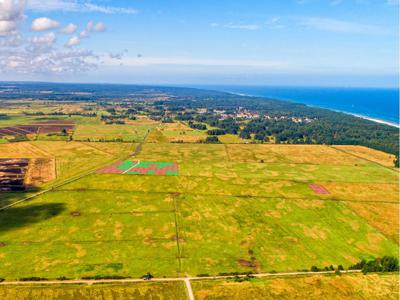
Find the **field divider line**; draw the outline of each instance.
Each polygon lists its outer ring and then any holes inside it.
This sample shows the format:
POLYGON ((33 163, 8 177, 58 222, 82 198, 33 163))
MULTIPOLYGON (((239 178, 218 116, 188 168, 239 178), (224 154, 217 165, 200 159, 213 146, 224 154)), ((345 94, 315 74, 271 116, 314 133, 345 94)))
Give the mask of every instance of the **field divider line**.
POLYGON ((134 168, 140 164, 141 162, 139 159, 138 162, 136 164, 129 168, 125 171, 121 174, 126 174, 127 173, 134 168))
MULTIPOLYGON (((125 279, 100 279, 96 280, 92 279, 81 279, 59 280, 31 281, 6 281, 0 282, 0 286, 15 285, 57 285, 80 284, 85 284, 92 285, 98 283, 131 283, 148 282, 149 280, 133 278, 129 278, 125 279)), ((208 280, 229 279, 237 276, 241 278, 248 276, 249 275, 215 275, 217 276, 187 277, 154 278, 153 278, 149 281, 153 282, 171 282, 191 280, 208 280)), ((257 278, 270 277, 282 277, 305 276, 312 276, 321 274, 325 274, 327 275, 331 274, 335 274, 335 271, 323 271, 319 272, 297 272, 269 273, 249 274, 257 278)), ((342 274, 361 273, 361 270, 344 270, 339 272, 342 274)))
POLYGON ((177 215, 178 211, 177 202, 177 198, 180 196, 175 194, 175 195, 171 196, 173 197, 174 209, 174 214, 175 230, 176 236, 177 252, 178 256, 177 254, 179 269, 179 273, 180 273, 182 269, 181 254, 181 249, 179 241, 180 240, 178 222, 178 217, 177 215))

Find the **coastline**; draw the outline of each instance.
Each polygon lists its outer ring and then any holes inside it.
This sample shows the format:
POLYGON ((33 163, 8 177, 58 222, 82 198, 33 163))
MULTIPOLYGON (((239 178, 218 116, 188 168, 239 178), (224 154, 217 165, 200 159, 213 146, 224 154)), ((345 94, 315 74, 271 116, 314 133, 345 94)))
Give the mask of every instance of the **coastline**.
MULTIPOLYGON (((396 124, 396 123, 364 115, 340 110, 337 110, 330 108, 319 106, 311 105, 300 102, 294 100, 288 101, 290 100, 275 99, 277 100, 303 104, 309 107, 320 108, 330 110, 336 112, 344 113, 352 116, 371 121, 377 123, 386 125, 398 128, 400 129, 400 124, 396 124)), ((255 97, 262 97, 267 98, 267 96, 260 96, 234 92, 230 91, 224 91, 226 92, 240 96, 255 97)))
POLYGON ((395 124, 395 123, 383 120, 369 117, 367 116, 356 114, 348 112, 340 111, 340 112, 355 116, 356 117, 364 119, 378 123, 388 125, 393 127, 400 128, 400 124, 395 124))

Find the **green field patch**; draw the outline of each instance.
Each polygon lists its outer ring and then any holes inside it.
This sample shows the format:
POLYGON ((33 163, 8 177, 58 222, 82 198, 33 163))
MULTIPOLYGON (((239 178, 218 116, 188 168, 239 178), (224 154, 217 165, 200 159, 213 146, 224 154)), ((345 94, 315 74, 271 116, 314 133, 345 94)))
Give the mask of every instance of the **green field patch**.
POLYGON ((302 269, 308 269, 313 265, 321 266, 341 264, 348 267, 355 260, 385 255, 396 255, 397 245, 371 226, 362 218, 350 211, 344 203, 318 200, 274 199, 259 198, 255 199, 247 198, 190 195, 181 195, 178 201, 180 215, 179 222, 182 236, 184 241, 181 245, 183 260, 183 271, 193 275, 201 273, 216 274, 220 272, 247 271, 261 272, 280 271, 296 271, 302 269), (252 266, 243 264, 243 261, 253 262, 252 266))

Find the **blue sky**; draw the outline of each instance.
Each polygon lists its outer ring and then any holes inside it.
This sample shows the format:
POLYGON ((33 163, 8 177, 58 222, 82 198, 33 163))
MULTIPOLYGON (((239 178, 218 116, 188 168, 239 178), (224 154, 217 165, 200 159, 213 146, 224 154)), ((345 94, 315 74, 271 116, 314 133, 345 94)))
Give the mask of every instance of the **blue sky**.
POLYGON ((116 1, 64 0, 0 0, 0 80, 32 80, 86 82, 178 84, 294 85, 325 86, 396 86, 398 81, 398 50, 399 46, 398 29, 398 0, 293 0, 281 1, 249 0, 245 1, 145 0, 116 1))

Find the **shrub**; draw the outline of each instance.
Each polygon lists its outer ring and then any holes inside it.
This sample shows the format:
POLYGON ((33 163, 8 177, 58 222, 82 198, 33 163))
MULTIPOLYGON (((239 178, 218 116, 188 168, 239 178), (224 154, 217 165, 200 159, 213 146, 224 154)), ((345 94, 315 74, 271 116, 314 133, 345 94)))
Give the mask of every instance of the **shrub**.
POLYGON ((198 274, 197 277, 210 277, 210 275, 206 273, 202 274, 198 274))
POLYGON ((311 269, 312 272, 319 272, 320 270, 318 267, 314 266, 312 266, 311 269))
POLYGON ((220 143, 220 142, 217 136, 210 136, 206 138, 205 143, 220 143))
POLYGON ((49 280, 47 278, 37 277, 25 277, 23 278, 18 279, 21 281, 45 281, 49 280))
POLYGON ((70 279, 64 276, 62 276, 55 279, 62 281, 65 280, 70 280, 70 279))

